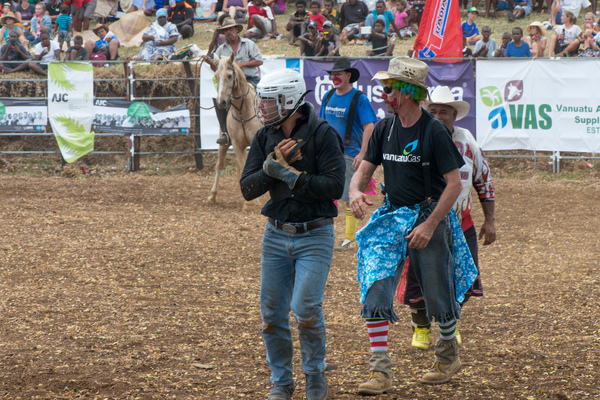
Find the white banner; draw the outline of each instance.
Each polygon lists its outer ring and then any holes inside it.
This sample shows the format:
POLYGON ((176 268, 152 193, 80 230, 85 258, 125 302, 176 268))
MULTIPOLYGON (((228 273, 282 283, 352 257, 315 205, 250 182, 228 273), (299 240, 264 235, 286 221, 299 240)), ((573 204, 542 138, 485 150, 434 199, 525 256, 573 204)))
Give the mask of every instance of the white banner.
MULTIPOLYGON (((219 123, 215 113, 213 99, 217 96, 216 87, 216 83, 214 79, 214 73, 206 63, 202 63, 201 78, 200 103, 202 107, 200 111, 201 119, 201 128, 200 126, 202 149, 216 150, 219 146, 215 141, 219 136, 219 123)), ((302 73, 302 64, 299 59, 264 59, 264 63, 260 68, 261 77, 274 70, 284 68, 291 68, 302 73)))
POLYGON ((494 59, 489 61, 477 59, 477 68, 476 81, 477 139, 483 150, 508 150, 519 149, 545 151, 600 152, 600 93, 598 89, 597 78, 600 74, 600 60, 590 59, 563 59, 549 60, 531 59, 520 61, 494 59))
POLYGON ((64 160, 69 163, 74 161, 93 150, 94 140, 94 133, 90 131, 94 115, 93 94, 93 66, 89 63, 63 63, 51 62, 48 67, 48 117, 64 160))

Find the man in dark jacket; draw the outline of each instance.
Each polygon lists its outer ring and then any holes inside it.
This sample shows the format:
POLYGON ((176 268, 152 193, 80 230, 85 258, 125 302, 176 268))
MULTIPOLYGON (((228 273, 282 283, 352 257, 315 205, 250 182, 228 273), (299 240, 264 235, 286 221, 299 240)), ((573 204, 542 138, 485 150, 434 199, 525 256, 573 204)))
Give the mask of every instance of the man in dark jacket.
POLYGON ((245 200, 252 200, 269 191, 271 197, 262 210, 262 214, 268 217, 263 239, 261 261, 261 289, 260 300, 263 325, 263 337, 267 351, 267 362, 272 371, 271 378, 274 385, 268 399, 290 399, 295 387, 292 364, 293 344, 289 321, 289 311, 293 311, 298 327, 302 356, 302 367, 306 377, 306 399, 311 400, 325 400, 328 392, 325 376, 326 333, 322 307, 325 286, 331 264, 334 240, 333 219, 338 213, 333 200, 341 197, 344 187, 345 165, 340 138, 326 121, 318 119, 312 105, 304 101, 305 83, 300 73, 286 69, 266 74, 257 86, 257 115, 265 127, 258 131, 252 143, 240 183, 245 200))

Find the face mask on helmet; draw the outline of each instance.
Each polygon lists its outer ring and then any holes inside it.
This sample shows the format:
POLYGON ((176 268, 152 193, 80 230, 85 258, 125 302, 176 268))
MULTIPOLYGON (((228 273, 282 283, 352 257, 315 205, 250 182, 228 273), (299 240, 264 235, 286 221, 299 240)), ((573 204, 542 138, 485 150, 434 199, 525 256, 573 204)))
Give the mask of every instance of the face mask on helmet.
POLYGON ((299 73, 286 69, 271 72, 262 78, 256 89, 255 104, 258 119, 266 126, 271 128, 279 126, 301 106, 304 104, 305 88, 305 83, 299 73))
POLYGON ((255 108, 257 112, 257 117, 264 126, 273 127, 280 125, 283 120, 287 115, 282 106, 282 101, 283 95, 279 95, 276 97, 262 97, 257 93, 255 97, 255 108))

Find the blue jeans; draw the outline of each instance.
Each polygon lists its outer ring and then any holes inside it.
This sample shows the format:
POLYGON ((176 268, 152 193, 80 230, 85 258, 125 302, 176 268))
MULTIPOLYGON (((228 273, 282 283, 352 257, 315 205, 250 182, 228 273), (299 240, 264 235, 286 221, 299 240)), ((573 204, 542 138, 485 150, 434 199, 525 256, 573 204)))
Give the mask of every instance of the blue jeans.
POLYGON ((330 268, 333 253, 334 235, 333 225, 327 225, 302 234, 289 234, 274 227, 271 223, 267 223, 264 232, 261 259, 261 286, 260 301, 263 324, 262 332, 267 352, 267 362, 272 372, 271 379, 274 385, 287 385, 293 383, 293 342, 289 319, 290 308, 296 320, 301 347, 302 367, 305 374, 317 374, 325 371, 326 339, 325 323, 322 308, 325 286, 330 268))
MULTIPOLYGON (((437 226, 426 248, 419 250, 408 248, 407 253, 411 260, 411 264, 424 297, 429 321, 434 318, 439 323, 444 323, 460 317, 460 307, 456 299, 454 284, 454 265, 452 257, 452 236, 449 218, 447 215, 437 226)), ((398 320, 393 308, 393 301, 403 269, 405 260, 401 260, 394 276, 377 281, 370 287, 362 311, 362 318, 384 318, 393 323, 398 320)), ((416 221, 414 227, 424 222, 433 210, 433 203, 431 207, 423 208, 416 221)))

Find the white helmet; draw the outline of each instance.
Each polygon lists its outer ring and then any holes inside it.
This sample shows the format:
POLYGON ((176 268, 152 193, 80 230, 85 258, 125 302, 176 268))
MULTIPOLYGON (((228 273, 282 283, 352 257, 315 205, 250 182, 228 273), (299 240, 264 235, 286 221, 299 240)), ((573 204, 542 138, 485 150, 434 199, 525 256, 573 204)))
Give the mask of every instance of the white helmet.
POLYGON ((256 88, 255 106, 257 118, 267 127, 275 127, 280 125, 301 106, 304 104, 304 97, 306 93, 306 86, 303 77, 296 71, 289 69, 283 69, 270 72, 261 79, 256 88), (285 110, 294 110, 286 113, 285 110))

